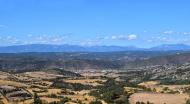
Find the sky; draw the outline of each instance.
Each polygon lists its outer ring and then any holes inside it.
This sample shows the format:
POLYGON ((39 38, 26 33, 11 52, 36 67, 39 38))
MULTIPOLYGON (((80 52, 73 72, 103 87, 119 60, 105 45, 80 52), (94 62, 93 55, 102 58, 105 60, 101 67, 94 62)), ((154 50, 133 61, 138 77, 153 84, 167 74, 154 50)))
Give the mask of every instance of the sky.
POLYGON ((135 46, 144 48, 164 44, 190 44, 190 0, 0 0, 0 46, 5 46, 27 44, 66 44, 88 46, 106 45, 127 46, 135 46))

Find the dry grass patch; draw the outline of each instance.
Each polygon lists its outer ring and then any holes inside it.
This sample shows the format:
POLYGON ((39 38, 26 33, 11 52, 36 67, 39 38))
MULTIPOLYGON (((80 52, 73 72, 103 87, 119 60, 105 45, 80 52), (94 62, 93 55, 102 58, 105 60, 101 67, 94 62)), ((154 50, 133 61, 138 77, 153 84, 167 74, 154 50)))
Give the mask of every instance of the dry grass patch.
POLYGON ((142 91, 142 89, 130 87, 124 87, 125 91, 132 94, 137 92, 138 91, 142 91))
POLYGON ((159 81, 147 81, 149 82, 145 82, 138 84, 141 86, 150 87, 155 86, 159 84, 159 81))
POLYGON ((4 80, 5 79, 6 79, 11 76, 9 73, 4 72, 0 71, 0 79, 4 80))
POLYGON ((48 103, 55 102, 59 102, 61 100, 57 98, 52 98, 42 97, 39 99, 47 101, 48 103))
POLYGON ((85 72, 83 73, 79 73, 83 76, 88 77, 94 77, 105 76, 105 73, 99 72, 85 72))
POLYGON ((91 91, 89 90, 83 90, 81 91, 76 91, 74 95, 65 95, 66 97, 71 98, 71 100, 75 101, 80 100, 84 103, 87 104, 88 104, 92 101, 95 100, 95 97, 89 95, 87 94, 91 91))
POLYGON ((9 104, 6 98, 1 94, 0 95, 1 101, 5 104, 9 104))
POLYGON ((22 102, 17 103, 19 104, 33 104, 31 103, 35 100, 31 99, 28 99, 30 100, 26 100, 22 102))
POLYGON ((141 101, 139 102, 144 102, 146 103, 148 101, 155 104, 165 104, 163 103, 170 104, 184 104, 186 99, 188 98, 188 95, 184 94, 169 94, 153 93, 149 93, 144 92, 140 93, 136 93, 130 96, 130 100, 129 98, 130 104, 136 104, 136 102, 141 101))
POLYGON ((46 72, 41 71, 37 71, 35 72, 28 72, 24 73, 26 76, 35 78, 46 79, 54 79, 58 77, 62 77, 62 75, 54 74, 46 72))
POLYGON ((47 89, 47 92, 38 93, 38 96, 45 96, 53 94, 57 94, 56 95, 60 93, 61 93, 61 89, 47 89))
POLYGON ((190 85, 160 85, 160 87, 167 87, 172 90, 178 90, 183 88, 190 87, 190 85))
POLYGON ((18 82, 13 81, 1 80, 0 81, 0 85, 2 86, 3 85, 7 85, 19 87, 28 87, 28 85, 18 82))
POLYGON ((71 102, 67 102, 64 104, 76 104, 78 103, 71 102))
POLYGON ((99 82, 104 82, 107 80, 97 79, 67 79, 63 81, 66 81, 64 82, 71 83, 79 83, 84 85, 88 85, 97 86, 102 84, 98 83, 99 82))
POLYGON ((163 90, 166 88, 169 89, 171 91, 176 91, 180 93, 183 93, 183 90, 181 90, 187 87, 190 87, 190 85, 159 85, 159 82, 157 81, 147 81, 149 82, 144 82, 139 84, 140 86, 144 86, 144 87, 152 89, 150 90, 155 90, 155 92, 168 92, 163 90))

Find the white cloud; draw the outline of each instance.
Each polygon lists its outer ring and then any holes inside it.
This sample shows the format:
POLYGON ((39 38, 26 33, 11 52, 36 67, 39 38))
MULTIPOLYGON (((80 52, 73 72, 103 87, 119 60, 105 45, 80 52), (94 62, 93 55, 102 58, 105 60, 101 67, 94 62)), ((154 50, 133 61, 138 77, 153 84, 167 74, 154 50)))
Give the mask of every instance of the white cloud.
POLYGON ((190 32, 178 32, 170 30, 168 31, 164 31, 163 34, 170 35, 174 35, 172 34, 177 35, 190 35, 190 32))
POLYGON ((116 36, 111 36, 112 41, 113 40, 118 39, 118 37, 116 36))
POLYGON ((27 40, 31 42, 23 42, 25 43, 40 44, 65 44, 65 40, 69 38, 71 36, 67 34, 66 35, 62 34, 64 35, 50 35, 46 34, 38 35, 28 34, 26 38, 29 39, 27 40))
POLYGON ((170 35, 176 33, 174 31, 170 30, 166 31, 164 31, 163 34, 165 34, 170 35))
POLYGON ((45 34, 39 35, 32 34, 28 34, 26 35, 21 36, 23 37, 19 36, 16 36, 16 37, 13 35, 4 35, 0 36, 0 44, 10 45, 21 44, 66 44, 67 42, 67 40, 71 35, 66 34, 68 35, 61 34, 63 35, 49 35, 45 34))
POLYGON ((190 35, 190 32, 185 32, 182 34, 186 35, 190 35))
POLYGON ((27 34, 27 37, 33 37, 33 34, 27 34))
POLYGON ((106 36, 103 38, 100 39, 107 40, 135 40, 137 37, 137 35, 133 34, 129 35, 118 35, 106 36))
POLYGON ((149 31, 145 30, 142 32, 146 33, 149 31))
POLYGON ((109 36, 105 36, 106 37, 102 38, 106 40, 109 39, 109 36))
POLYGON ((0 25, 0 28, 6 28, 8 26, 2 25, 0 25))
POLYGON ((137 36, 133 34, 132 34, 128 36, 128 40, 133 40, 137 38, 137 36))
POLYGON ((21 44, 20 38, 19 40, 17 37, 16 37, 9 35, 7 36, 1 36, 0 39, 0 44, 12 45, 15 44, 13 45, 17 44, 21 44))
POLYGON ((97 39, 94 40, 88 39, 89 40, 85 40, 80 43, 82 46, 91 46, 100 45, 101 44, 101 40, 97 39))
POLYGON ((147 42, 172 42, 176 40, 172 38, 162 37, 153 37, 149 39, 148 38, 147 42))
POLYGON ((138 37, 136 36, 138 35, 132 34, 128 35, 115 35, 102 37, 98 37, 94 39, 90 39, 84 40, 81 42, 80 43, 81 45, 86 46, 90 46, 99 45, 105 41, 107 40, 108 41, 115 41, 130 40, 134 40, 138 37))

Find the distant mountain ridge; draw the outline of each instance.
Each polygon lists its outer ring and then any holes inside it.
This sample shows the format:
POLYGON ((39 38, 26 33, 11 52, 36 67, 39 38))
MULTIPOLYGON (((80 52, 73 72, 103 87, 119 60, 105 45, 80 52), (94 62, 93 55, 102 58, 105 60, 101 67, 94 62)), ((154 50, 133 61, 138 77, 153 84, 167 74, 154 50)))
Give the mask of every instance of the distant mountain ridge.
POLYGON ((123 51, 127 51, 138 50, 142 50, 144 49, 134 47, 132 46, 125 47, 119 46, 87 46, 71 45, 58 45, 42 44, 31 44, 29 45, 20 45, 14 46, 0 47, 0 53, 11 53, 28 52, 106 52, 123 51))
POLYGON ((190 50, 190 46, 189 45, 181 44, 164 44, 162 45, 150 48, 149 50, 161 50, 166 51, 171 50, 169 51, 174 50, 190 50))
POLYGON ((166 51, 181 50, 185 51, 186 50, 190 50, 190 46, 189 45, 181 44, 165 44, 158 46, 150 48, 140 48, 133 46, 88 46, 70 45, 60 45, 42 44, 31 44, 27 45, 18 45, 12 46, 0 47, 0 53, 13 53, 30 52, 108 52, 125 51, 166 51))

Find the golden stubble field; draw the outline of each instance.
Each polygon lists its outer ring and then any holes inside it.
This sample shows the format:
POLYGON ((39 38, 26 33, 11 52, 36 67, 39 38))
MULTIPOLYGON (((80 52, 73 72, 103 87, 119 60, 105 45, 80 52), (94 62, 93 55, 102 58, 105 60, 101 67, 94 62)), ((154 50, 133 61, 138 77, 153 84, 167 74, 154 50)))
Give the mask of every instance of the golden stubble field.
MULTIPOLYGON (((146 102, 144 103, 149 102, 155 104, 185 104, 185 102, 189 97, 189 95, 187 93, 183 92, 183 90, 185 87, 189 87, 190 85, 161 85, 160 86, 159 81, 150 81, 146 82, 143 82, 138 85, 143 86, 146 88, 148 88, 153 91, 149 92, 151 91, 143 91, 139 89, 135 89, 140 91, 131 95, 129 100, 131 104, 136 104, 136 102, 146 102), (171 93, 172 92, 174 93, 171 93)), ((128 86, 127 88, 126 86, 126 90, 129 90, 128 86)))
POLYGON ((136 93, 130 96, 130 100, 129 98, 130 104, 137 104, 135 103, 139 101, 142 102, 146 102, 148 101, 154 104, 185 104, 186 99, 189 97, 187 94, 168 94, 158 93, 154 93, 143 92, 139 93, 136 93))

